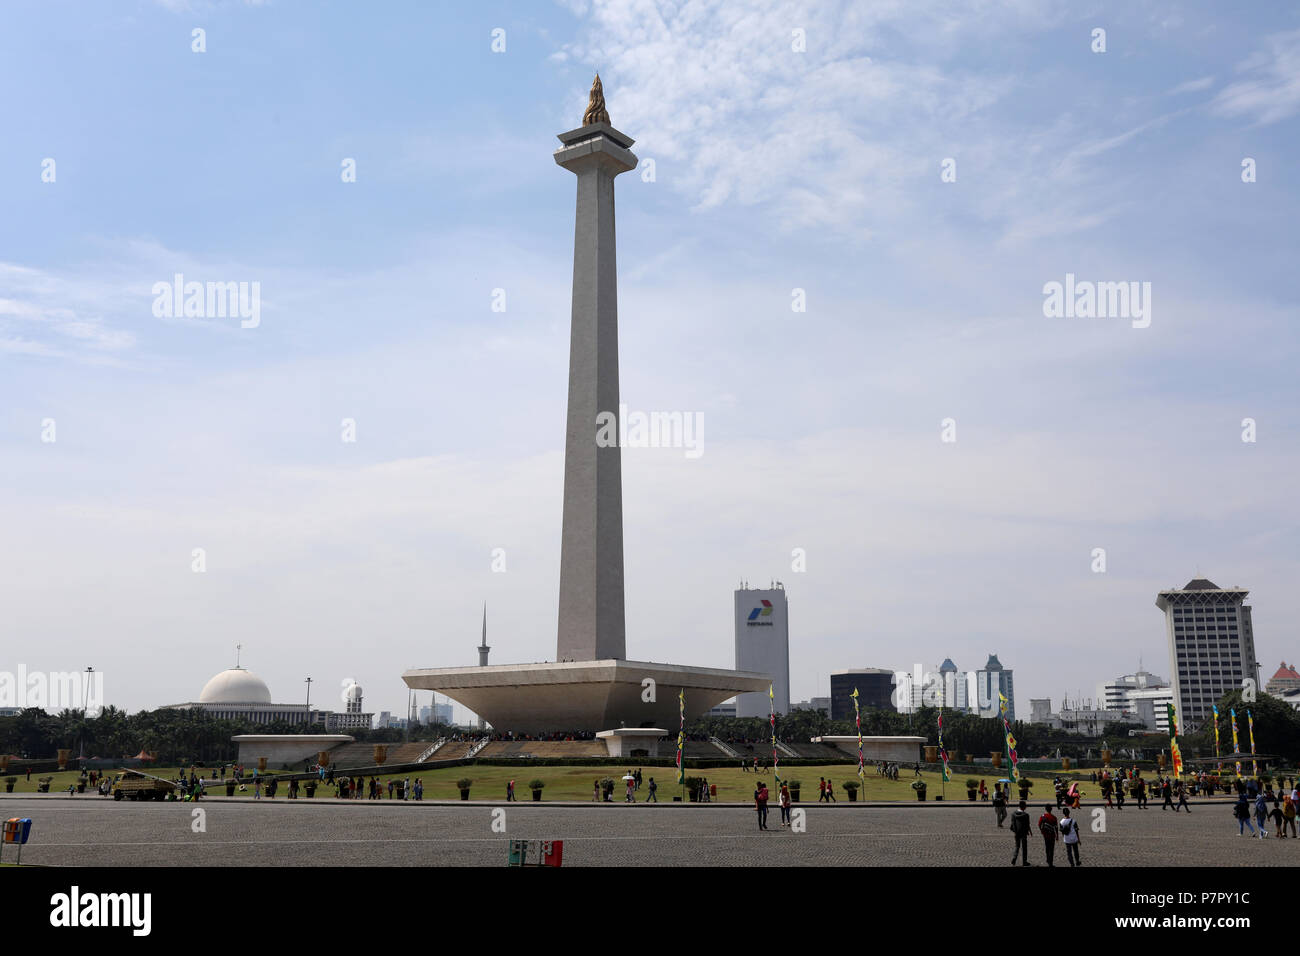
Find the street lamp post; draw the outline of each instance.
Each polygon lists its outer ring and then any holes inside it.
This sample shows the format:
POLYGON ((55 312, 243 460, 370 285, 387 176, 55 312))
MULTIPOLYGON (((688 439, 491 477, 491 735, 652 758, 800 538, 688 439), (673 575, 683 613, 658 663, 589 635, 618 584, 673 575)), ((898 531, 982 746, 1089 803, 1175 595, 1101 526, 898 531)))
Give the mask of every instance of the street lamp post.
POLYGON ((310 676, 304 680, 307 686, 306 699, 306 711, 304 719, 306 723, 309 727, 312 723, 310 717, 310 686, 313 680, 310 676))
POLYGON ((86 712, 88 705, 88 696, 93 668, 88 666, 86 669, 86 676, 85 686, 83 689, 83 708, 79 746, 79 761, 84 762, 84 733, 86 717, 86 712))

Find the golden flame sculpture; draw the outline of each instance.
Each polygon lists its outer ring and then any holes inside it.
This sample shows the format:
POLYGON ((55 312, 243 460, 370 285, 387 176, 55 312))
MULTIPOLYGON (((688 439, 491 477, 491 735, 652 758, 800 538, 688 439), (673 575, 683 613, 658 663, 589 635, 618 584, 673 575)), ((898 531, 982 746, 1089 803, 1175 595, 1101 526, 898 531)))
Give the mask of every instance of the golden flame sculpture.
POLYGON ((596 74, 589 96, 589 103, 583 118, 583 126, 599 123, 610 124, 610 119, 606 109, 602 86, 599 74, 596 74))

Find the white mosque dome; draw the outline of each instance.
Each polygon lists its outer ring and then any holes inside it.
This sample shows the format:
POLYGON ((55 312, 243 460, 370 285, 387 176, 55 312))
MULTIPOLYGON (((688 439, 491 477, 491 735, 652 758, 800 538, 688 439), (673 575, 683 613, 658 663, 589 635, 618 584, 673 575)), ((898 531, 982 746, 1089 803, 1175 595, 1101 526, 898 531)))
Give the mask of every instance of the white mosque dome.
POLYGON ((199 698, 199 703, 244 704, 250 703, 269 704, 273 701, 267 684, 249 671, 241 667, 234 667, 221 672, 210 679, 204 687, 199 698))
POLYGON ((345 695, 347 700, 362 700, 362 686, 352 681, 346 688, 345 695))

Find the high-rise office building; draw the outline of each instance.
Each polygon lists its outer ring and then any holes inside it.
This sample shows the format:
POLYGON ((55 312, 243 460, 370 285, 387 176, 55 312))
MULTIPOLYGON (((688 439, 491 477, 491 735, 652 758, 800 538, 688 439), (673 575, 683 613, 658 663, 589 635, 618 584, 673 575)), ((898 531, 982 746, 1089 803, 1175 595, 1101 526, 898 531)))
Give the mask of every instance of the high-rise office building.
POLYGON ((887 710, 897 711, 894 700, 895 674, 893 670, 878 668, 862 668, 830 674, 830 715, 832 720, 851 720, 854 715, 852 692, 857 688, 859 705, 863 709, 870 707, 887 710))
MULTIPOLYGON (((734 592, 735 620, 735 665, 737 670, 770 675, 776 713, 785 714, 790 711, 789 678, 789 639, 788 606, 785 589, 779 581, 770 590, 751 589, 744 585, 734 592)), ((773 704, 766 693, 745 693, 736 697, 736 716, 741 717, 768 717, 773 704)))
POLYGON ((1000 703, 999 694, 1007 698, 1007 720, 1015 722, 1013 671, 1002 666, 995 653, 990 655, 984 667, 976 672, 978 714, 982 717, 1000 717, 1000 703))
POLYGON ((1222 694, 1242 687, 1243 680, 1250 679, 1259 688, 1259 666, 1255 650, 1250 606, 1243 604, 1249 590, 1240 588, 1220 588, 1205 578, 1196 578, 1183 587, 1159 592, 1155 605, 1165 613, 1176 712, 1180 722, 1180 733, 1198 729, 1222 694))

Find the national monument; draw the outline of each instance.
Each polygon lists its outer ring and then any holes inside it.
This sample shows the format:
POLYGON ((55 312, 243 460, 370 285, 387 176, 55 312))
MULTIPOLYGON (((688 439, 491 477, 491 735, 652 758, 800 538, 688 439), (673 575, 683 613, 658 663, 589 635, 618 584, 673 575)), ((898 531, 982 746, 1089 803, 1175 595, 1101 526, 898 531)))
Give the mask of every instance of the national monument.
POLYGON ((619 414, 618 322, 614 179, 638 166, 631 148, 634 141, 611 125, 599 76, 595 77, 582 127, 558 135, 562 146, 554 154, 555 163, 577 175, 577 185, 557 650, 555 663, 412 669, 402 676, 410 689, 437 691, 465 705, 501 731, 528 733, 576 730, 595 731, 625 728, 677 728, 679 691, 684 689, 687 717, 697 716, 737 693, 767 691, 769 674, 626 660, 621 470, 621 448, 596 442, 598 416, 619 414))

